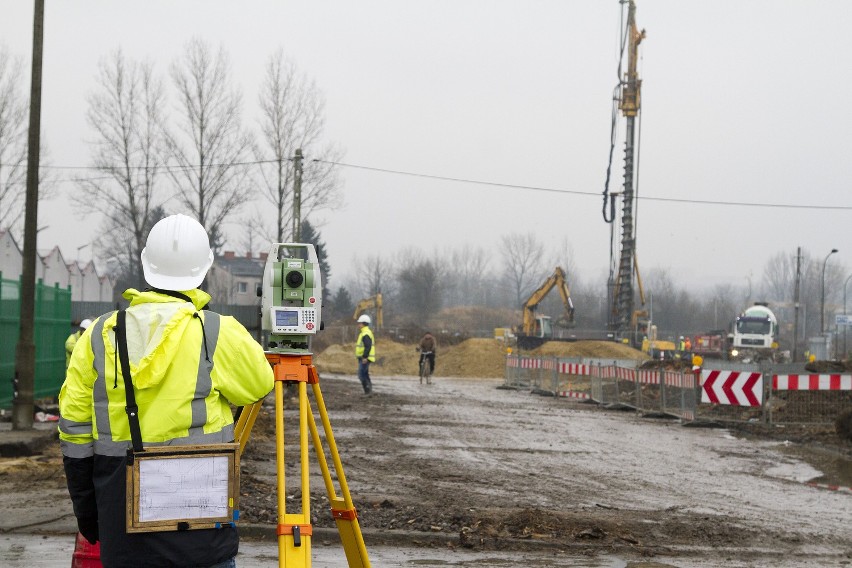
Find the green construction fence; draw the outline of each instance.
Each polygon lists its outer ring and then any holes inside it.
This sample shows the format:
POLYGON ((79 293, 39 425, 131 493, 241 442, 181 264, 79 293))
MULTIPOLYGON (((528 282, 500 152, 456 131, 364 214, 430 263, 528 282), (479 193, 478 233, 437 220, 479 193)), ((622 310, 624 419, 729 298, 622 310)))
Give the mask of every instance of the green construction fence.
MULTIPOLYGON (((47 286, 40 280, 36 283, 34 335, 35 351, 35 372, 34 395, 35 399, 56 397, 64 379, 65 369, 64 343, 71 331, 71 286, 64 289, 57 285, 47 286)), ((3 279, 0 272, 0 408, 11 408, 13 400, 17 345, 20 331, 20 319, 21 303, 20 298, 21 280, 3 279)))

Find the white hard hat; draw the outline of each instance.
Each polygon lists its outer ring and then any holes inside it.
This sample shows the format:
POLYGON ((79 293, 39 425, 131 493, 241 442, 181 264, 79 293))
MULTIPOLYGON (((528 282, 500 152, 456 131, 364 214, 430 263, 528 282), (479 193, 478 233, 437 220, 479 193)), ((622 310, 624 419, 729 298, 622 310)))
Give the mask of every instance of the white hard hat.
POLYGON ((165 218, 156 223, 149 233, 145 247, 140 255, 145 279, 148 284, 156 288, 177 291, 193 289, 201 284, 214 260, 214 256, 209 244, 209 238, 203 226, 195 220, 185 215, 177 214, 165 218))
POLYGON ((84 319, 80 322, 79 327, 85 330, 86 329, 93 323, 91 319, 87 318, 85 319, 84 319))
POLYGON ((359 317, 357 321, 359 323, 364 323, 368 325, 372 324, 371 323, 371 319, 369 315, 364 314, 359 317))

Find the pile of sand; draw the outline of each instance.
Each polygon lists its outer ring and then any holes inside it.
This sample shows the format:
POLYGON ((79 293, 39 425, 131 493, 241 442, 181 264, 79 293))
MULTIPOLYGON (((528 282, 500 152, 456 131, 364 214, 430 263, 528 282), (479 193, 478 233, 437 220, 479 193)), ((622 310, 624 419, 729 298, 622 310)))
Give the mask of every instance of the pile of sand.
POLYGON ((549 341, 545 343, 531 352, 532 355, 543 356, 570 357, 582 357, 645 360, 650 359, 647 355, 627 345, 608 341, 599 341, 588 340, 572 342, 549 341))
MULTIPOLYGON (((505 349, 502 343, 493 339, 473 338, 454 346, 438 347, 437 352, 435 376, 444 376, 498 378, 505 376, 505 349)), ((414 344, 402 344, 380 338, 377 342, 377 361, 371 368, 371 375, 418 375, 419 354, 414 344)), ((314 361, 319 373, 355 374, 357 370, 357 363, 354 353, 354 345, 337 345, 330 346, 316 355, 314 361)))
MULTIPOLYGON (((451 346, 438 346, 435 376, 502 378, 505 374, 506 347, 502 342, 489 338, 472 338, 451 346)), ((649 359, 646 355, 626 345, 605 341, 588 341, 566 342, 552 341, 544 344, 532 352, 533 356, 582 357, 643 360, 649 359)), ((419 356, 414 344, 398 343, 381 337, 377 342, 377 361, 371 368, 371 373, 378 376, 399 375, 417 375, 419 356)), ((314 361, 320 373, 353 374, 357 373, 357 362, 354 355, 354 344, 334 344, 317 354, 314 361)))
POLYGON ((501 378, 505 376, 505 364, 506 350, 504 344, 497 340, 489 338, 471 338, 455 346, 446 348, 443 353, 439 352, 437 361, 435 375, 440 376, 501 378))
MULTIPOLYGON (((376 343, 377 360, 371 367, 371 374, 384 375, 417 375, 419 356, 414 345, 406 345, 380 338, 376 343)), ((357 370, 357 361, 355 356, 354 343, 350 345, 335 344, 330 346, 316 355, 314 359, 314 363, 320 373, 355 374, 357 370)))

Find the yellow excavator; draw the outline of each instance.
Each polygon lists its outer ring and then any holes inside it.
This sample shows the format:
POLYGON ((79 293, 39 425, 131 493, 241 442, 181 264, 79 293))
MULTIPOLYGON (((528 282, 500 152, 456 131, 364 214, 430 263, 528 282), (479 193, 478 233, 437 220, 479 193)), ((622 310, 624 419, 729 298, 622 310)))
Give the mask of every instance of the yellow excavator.
POLYGON ((353 321, 357 321, 360 316, 369 310, 375 310, 375 315, 373 328, 377 330, 383 328, 383 313, 382 294, 380 292, 368 298, 360 300, 357 304, 353 316, 353 321))
POLYGON ((553 324, 563 327, 572 327, 574 323, 574 306, 570 295, 570 291, 565 273, 558 265, 552 274, 545 281, 526 301, 523 306, 523 323, 516 331, 519 348, 535 348, 553 337, 553 324), (559 291, 564 307, 564 313, 553 323, 549 316, 537 315, 536 311, 539 305, 547 295, 555 287, 559 291))

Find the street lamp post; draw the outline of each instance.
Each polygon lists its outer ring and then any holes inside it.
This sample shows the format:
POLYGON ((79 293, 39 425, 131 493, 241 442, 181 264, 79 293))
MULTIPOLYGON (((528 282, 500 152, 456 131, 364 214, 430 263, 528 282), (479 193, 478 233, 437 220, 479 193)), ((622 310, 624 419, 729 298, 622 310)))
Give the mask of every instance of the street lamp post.
MULTIPOLYGON (((846 290, 849 280, 852 279, 852 273, 846 279, 844 283, 844 298, 843 302, 844 310, 844 314, 847 314, 847 292, 846 290)), ((844 325, 844 348, 843 352, 844 358, 847 357, 847 337, 848 325, 844 325)))
POLYGON ((821 334, 825 333, 824 317, 825 315, 824 311, 825 309, 825 274, 827 261, 829 257, 833 254, 838 252, 838 249, 832 249, 830 253, 826 256, 824 260, 822 269, 821 288, 821 334))

